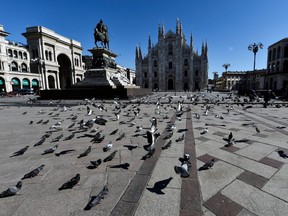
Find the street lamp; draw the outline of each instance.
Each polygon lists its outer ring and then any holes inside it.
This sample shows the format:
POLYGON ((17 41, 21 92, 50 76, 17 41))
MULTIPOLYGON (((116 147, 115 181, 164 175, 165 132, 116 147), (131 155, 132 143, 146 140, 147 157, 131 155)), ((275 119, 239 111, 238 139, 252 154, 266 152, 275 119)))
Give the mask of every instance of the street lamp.
POLYGON ((255 69, 256 61, 256 53, 257 53, 259 49, 263 49, 263 44, 261 43, 255 44, 257 43, 252 43, 254 44, 250 44, 248 47, 248 50, 253 52, 254 54, 254 66, 253 64, 254 78, 253 76, 254 82, 253 80, 254 89, 255 91, 256 83, 256 73, 255 69))
POLYGON ((38 68, 39 82, 39 89, 43 88, 42 87, 42 77, 41 73, 42 73, 41 69, 42 59, 38 58, 34 58, 36 59, 31 59, 31 62, 36 63, 37 63, 38 68))
POLYGON ((227 72, 228 67, 232 66, 228 63, 226 64, 224 64, 221 66, 225 68, 225 72, 227 72))

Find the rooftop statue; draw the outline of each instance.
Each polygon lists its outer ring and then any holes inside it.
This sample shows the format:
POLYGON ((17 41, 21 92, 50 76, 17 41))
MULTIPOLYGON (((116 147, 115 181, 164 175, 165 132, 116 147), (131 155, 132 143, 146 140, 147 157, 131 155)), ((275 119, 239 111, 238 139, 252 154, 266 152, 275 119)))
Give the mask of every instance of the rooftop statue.
POLYGON ((100 42, 102 47, 105 48, 109 49, 109 42, 108 29, 107 25, 103 24, 103 20, 101 19, 94 29, 94 34, 95 44, 98 49, 98 47, 97 42, 99 41, 100 42))

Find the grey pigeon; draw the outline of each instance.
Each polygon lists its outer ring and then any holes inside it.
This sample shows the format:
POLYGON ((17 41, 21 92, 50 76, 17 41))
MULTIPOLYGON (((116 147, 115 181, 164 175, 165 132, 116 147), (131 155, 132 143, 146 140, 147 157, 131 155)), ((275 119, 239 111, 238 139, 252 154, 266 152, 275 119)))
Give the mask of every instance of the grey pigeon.
POLYGON ((75 135, 73 132, 72 134, 64 138, 64 141, 71 140, 75 135))
POLYGON ((61 190, 59 191, 66 189, 71 189, 76 185, 79 183, 80 179, 80 174, 78 174, 80 173, 76 174, 76 176, 71 179, 63 184, 58 190, 61 190))
POLYGON ((115 151, 114 151, 108 156, 103 160, 103 162, 107 162, 113 160, 116 155, 117 151, 116 149, 115 151))
POLYGON ((29 146, 27 146, 23 148, 18 151, 14 152, 13 155, 9 156, 12 157, 18 156, 22 155, 28 150, 29 146))
POLYGON ((185 136, 183 133, 179 138, 176 139, 176 142, 180 142, 184 140, 185 136))
POLYGON ((179 175, 183 178, 186 178, 190 176, 189 171, 191 167, 191 165, 190 161, 184 161, 181 166, 174 166, 174 171, 175 169, 176 174, 181 174, 179 175))
POLYGON ((197 170, 201 171, 204 170, 208 170, 208 169, 213 167, 214 165, 215 159, 214 158, 212 159, 211 160, 207 162, 197 170))
POLYGON ((99 160, 91 161, 90 162, 93 168, 97 168, 102 162, 102 160, 101 159, 97 159, 99 160))
POLYGON ((279 156, 285 159, 288 158, 288 156, 283 150, 279 150, 278 152, 279 156))
POLYGON ((63 134, 62 134, 58 136, 54 138, 53 138, 51 142, 58 142, 63 136, 63 134))
POLYGON ((44 167, 45 165, 44 164, 36 168, 30 172, 24 175, 24 177, 22 177, 22 180, 27 178, 31 178, 37 176, 44 167))
POLYGON ((22 188, 22 181, 19 181, 16 185, 11 187, 4 191, 0 193, 0 198, 2 198, 16 195, 18 191, 22 188))
POLYGON ((91 151, 91 148, 93 147, 89 146, 87 150, 79 155, 78 158, 84 157, 88 155, 91 151))
POLYGON ((44 153, 42 153, 42 155, 47 154, 53 153, 58 147, 58 145, 56 145, 54 146, 49 148, 45 150, 44 149, 44 153))
POLYGON ((106 195, 107 195, 109 190, 108 189, 106 185, 105 185, 103 189, 102 189, 98 195, 94 196, 91 197, 88 203, 84 209, 85 210, 89 210, 93 207, 100 203, 102 199, 104 199, 106 195))

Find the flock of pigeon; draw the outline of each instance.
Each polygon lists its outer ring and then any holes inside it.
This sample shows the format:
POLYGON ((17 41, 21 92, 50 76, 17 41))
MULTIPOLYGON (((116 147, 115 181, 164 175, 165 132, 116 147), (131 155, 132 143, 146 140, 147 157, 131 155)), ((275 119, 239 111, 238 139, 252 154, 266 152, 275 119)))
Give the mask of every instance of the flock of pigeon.
MULTIPOLYGON (((162 134, 158 127, 159 122, 163 122, 175 113, 176 121, 182 121, 182 115, 186 112, 191 111, 191 106, 203 103, 202 107, 205 110, 203 116, 209 115, 214 107, 224 102, 224 98, 218 97, 213 99, 208 99, 203 96, 194 94, 194 95, 189 94, 184 97, 180 96, 176 97, 167 94, 158 98, 154 95, 135 99, 126 102, 116 99, 111 103, 107 103, 103 100, 97 103, 96 99, 85 99, 83 104, 79 104, 78 108, 76 112, 72 111, 71 107, 61 104, 61 100, 55 103, 51 102, 49 104, 52 109, 50 113, 43 109, 38 111, 38 115, 47 116, 46 120, 42 119, 36 122, 30 121, 29 125, 36 124, 47 125, 51 122, 57 120, 55 123, 50 125, 47 130, 36 143, 34 143, 33 148, 38 148, 47 142, 48 138, 58 134, 58 135, 51 139, 51 143, 58 143, 50 147, 43 149, 42 155, 53 154, 59 156, 77 152, 75 149, 68 149, 55 153, 62 141, 67 141, 84 137, 90 140, 91 145, 84 151, 80 153, 77 158, 82 158, 91 153, 94 144, 101 143, 108 137, 119 134, 116 141, 120 141, 127 136, 125 132, 119 132, 122 130, 116 129, 109 133, 101 128, 106 125, 109 120, 119 124, 119 128, 125 129, 127 127, 135 128, 135 134, 130 135, 134 137, 142 137, 147 140, 147 144, 142 146, 131 143, 121 145, 130 150, 143 147, 146 152, 141 159, 146 161, 153 156, 157 147, 157 141, 162 134), (149 114, 144 112, 142 105, 154 108, 154 115, 149 114), (63 118, 62 113, 72 112, 68 118, 63 118), (136 120, 145 124, 150 121, 149 125, 137 125, 136 120), (63 122, 71 121, 70 125, 66 127, 63 126, 63 122), (65 137, 63 131, 71 133, 65 137), (145 123, 144 118, 151 120, 145 123), (190 105, 184 106, 185 102, 190 105), (85 116, 80 121, 79 118, 85 116)), ((25 180, 37 176, 44 169, 45 164, 42 165, 23 175, 22 179, 15 185, 0 193, 0 198, 16 195, 20 191, 25 180)), ((107 156, 103 160, 99 158, 90 162, 88 169, 95 169, 102 164, 113 160, 118 152, 117 147, 114 147, 111 140, 107 145, 103 147, 103 152, 112 152, 107 156)), ((184 153, 183 158, 180 158, 181 166, 174 166, 175 173, 180 175, 183 179, 189 177, 189 172, 191 167, 190 156, 189 154, 184 153)), ((84 210, 89 210, 93 207, 101 202, 109 192, 107 184, 96 196, 91 196, 84 210)), ((160 147, 163 150, 169 149, 173 143, 171 139, 176 128, 176 123, 168 123, 166 128, 167 134, 163 139, 167 140, 166 144, 160 147)), ((71 189, 80 183, 81 178, 79 173, 75 173, 76 175, 59 186, 59 191, 71 189)), ((236 140, 231 132, 227 138, 222 138, 227 142, 226 147, 232 146, 237 142, 247 142, 247 139, 236 140)), ((251 108, 251 105, 245 106, 245 103, 238 98, 231 95, 227 100, 233 100, 238 106, 242 106, 244 110, 251 108)), ((18 157, 26 153, 30 147, 28 145, 23 148, 11 154, 11 158, 18 157)), ((211 159, 198 169, 200 171, 209 169, 214 166, 214 159, 211 159)), ((114 166, 124 169, 128 169, 130 165, 128 162, 114 166)), ((208 133, 208 127, 217 124, 212 124, 206 123, 201 135, 208 133)), ((242 126, 250 126, 255 128, 256 132, 261 133, 255 123, 249 123, 242 126)), ((174 142, 182 142, 185 138, 185 133, 182 133, 174 142)), ((232 105, 227 104, 226 107, 227 114, 234 109, 232 105)), ((199 121, 202 116, 198 113, 194 113, 194 118, 199 121)), ((214 117, 222 120, 224 117, 217 114, 214 117)), ((278 153, 284 157, 288 157, 283 151, 278 153)), ((187 129, 178 129, 179 134, 187 129)), ((167 179, 168 183, 172 179, 167 179)), ((27 114, 27 111, 21 114, 27 114)))

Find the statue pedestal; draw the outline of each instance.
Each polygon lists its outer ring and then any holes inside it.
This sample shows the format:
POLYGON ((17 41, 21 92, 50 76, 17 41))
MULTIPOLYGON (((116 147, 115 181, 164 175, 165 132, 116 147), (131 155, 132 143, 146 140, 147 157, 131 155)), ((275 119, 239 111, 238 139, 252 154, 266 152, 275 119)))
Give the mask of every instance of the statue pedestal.
POLYGON ((116 68, 115 58, 117 57, 117 54, 114 53, 109 50, 108 50, 104 48, 95 48, 88 50, 88 51, 92 53, 93 57, 92 66, 92 68, 103 68, 107 67, 116 68))

